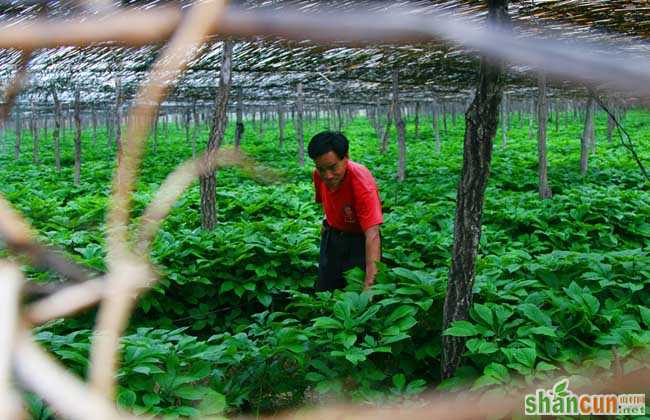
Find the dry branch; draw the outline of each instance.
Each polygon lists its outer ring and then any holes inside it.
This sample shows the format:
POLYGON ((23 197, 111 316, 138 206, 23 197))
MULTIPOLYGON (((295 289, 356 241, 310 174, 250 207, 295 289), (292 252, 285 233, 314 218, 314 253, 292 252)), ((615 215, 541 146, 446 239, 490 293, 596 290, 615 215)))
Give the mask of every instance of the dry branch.
POLYGON ((12 419, 21 417, 21 405, 11 383, 12 357, 12 351, 17 329, 21 286, 23 281, 21 272, 17 266, 5 261, 0 261, 0 343, 4 343, 0 347, 0 419, 12 419))
POLYGON ((211 12, 217 11, 219 16, 225 5, 223 1, 214 0, 197 3, 190 11, 152 68, 148 82, 139 91, 127 130, 126 144, 120 156, 121 160, 114 177, 113 192, 108 218, 108 262, 109 272, 107 276, 106 293, 99 312, 94 341, 91 351, 91 365, 89 376, 91 387, 109 398, 113 399, 115 384, 114 373, 116 369, 120 335, 125 327, 131 310, 139 293, 153 284, 154 275, 147 262, 133 256, 128 248, 127 228, 130 214, 130 194, 134 187, 148 132, 154 117, 158 114, 159 103, 164 99, 174 80, 183 72, 207 34, 213 18, 211 12))

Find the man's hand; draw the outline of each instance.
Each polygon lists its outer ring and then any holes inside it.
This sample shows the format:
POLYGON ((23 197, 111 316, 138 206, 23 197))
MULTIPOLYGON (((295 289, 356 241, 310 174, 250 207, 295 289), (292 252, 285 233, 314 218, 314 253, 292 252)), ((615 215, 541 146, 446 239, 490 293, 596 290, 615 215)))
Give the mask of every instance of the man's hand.
POLYGON ((366 266, 366 273, 364 283, 364 290, 368 290, 373 285, 377 271, 376 262, 380 260, 380 238, 379 225, 375 225, 365 231, 365 244, 366 266))

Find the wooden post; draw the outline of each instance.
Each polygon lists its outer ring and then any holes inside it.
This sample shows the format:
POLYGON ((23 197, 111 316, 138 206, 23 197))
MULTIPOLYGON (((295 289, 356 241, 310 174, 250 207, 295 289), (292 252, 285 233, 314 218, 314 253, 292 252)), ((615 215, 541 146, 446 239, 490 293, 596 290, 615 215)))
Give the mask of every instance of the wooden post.
MULTIPOLYGON (((591 154, 596 154, 597 148, 597 138, 595 134, 594 121, 597 115, 597 111, 595 101, 592 101, 592 111, 591 109, 592 116, 592 120, 589 128, 590 150, 591 154)), ((589 96, 593 96, 593 94, 589 96)))
POLYGON ((97 123, 96 108, 94 102, 91 106, 91 110, 92 128, 92 145, 94 146, 96 145, 97 137, 97 123))
POLYGON ((394 103, 392 102, 387 108, 386 123, 383 134, 381 143, 381 147, 380 152, 385 153, 387 149, 388 145, 388 139, 392 122, 393 116, 394 103))
POLYGON ((278 147, 279 145, 280 150, 282 150, 284 146, 284 140, 285 118, 285 114, 282 105, 278 106, 278 130, 279 142, 278 147))
POLYGON ((435 100, 432 105, 433 117, 432 122, 435 141, 435 151, 436 155, 440 155, 441 151, 441 144, 439 124, 438 106, 435 100))
POLYGON ((234 144, 236 149, 239 150, 242 137, 244 132, 243 115, 242 92, 242 88, 238 86, 237 91, 236 118, 236 127, 234 144))
POLYGON ((591 141, 590 136, 593 131, 593 97, 590 93, 585 110, 585 122, 582 136, 581 137, 580 162, 580 172, 583 176, 587 174, 588 168, 588 159, 590 143, 591 141))
POLYGON ((448 133, 447 122, 447 106, 445 102, 443 102, 442 105, 442 112, 443 130, 445 135, 449 134, 448 133))
MULTIPOLYGON (((539 165, 538 170, 538 183, 539 195, 541 199, 546 199, 552 197, 552 192, 548 180, 548 171, 547 148, 546 142, 547 136, 548 105, 546 93, 546 74, 540 73, 538 77, 538 158, 539 165)), ((558 114, 556 113, 556 119, 558 114)))
POLYGON ((195 137, 190 134, 191 115, 190 112, 192 111, 188 108, 183 111, 183 120, 185 132, 186 142, 191 144, 192 158, 196 158, 196 144, 195 137))
POLYGON ((420 109, 421 105, 419 101, 417 101, 415 105, 415 140, 419 139, 419 126, 420 120, 419 122, 420 116, 420 109))
POLYGON ((507 94, 504 92, 503 97, 501 104, 501 119, 502 141, 502 147, 506 147, 507 145, 508 120, 507 101, 507 94))
POLYGON ((74 159, 74 184, 79 187, 80 184, 81 160, 81 135, 82 131, 81 122, 81 108, 80 91, 78 87, 75 90, 74 118, 76 132, 75 130, 74 145, 75 154, 74 159))
POLYGON ((21 140, 21 128, 22 124, 21 117, 21 112, 19 103, 16 101, 14 108, 15 110, 15 131, 14 154, 14 158, 17 162, 20 156, 21 140))
POLYGON ((164 138, 166 143, 170 142, 169 141, 169 121, 170 117, 167 111, 164 115, 163 117, 164 133, 164 138))
POLYGON ((157 113, 154 119, 153 126, 153 139, 152 150, 153 154, 157 154, 158 148, 158 127, 160 116, 160 109, 158 109, 157 113))
POLYGON ((403 182, 405 178, 406 143, 405 138, 405 125, 401 113, 401 108, 398 97, 399 93, 398 80, 398 68, 393 68, 393 104, 398 143, 398 149, 399 153, 398 158, 398 163, 397 178, 398 182, 403 182))
MULTIPOLYGON (((497 130, 500 104, 505 76, 504 65, 482 56, 478 78, 477 91, 473 101, 466 113, 463 166, 457 194, 457 203, 454 230, 454 241, 451 265, 443 315, 443 331, 449 328, 452 323, 468 319, 473 296, 472 292, 475 274, 475 265, 481 233, 481 223, 483 206, 491 162, 493 142, 497 130)), ((466 337, 442 336, 442 363, 441 370, 443 379, 452 377, 466 350, 465 345, 466 337)), ((508 26, 510 20, 507 9, 507 0, 488 0, 488 25, 508 26)))
MULTIPOLYGON (((212 120, 212 125, 208 141, 207 148, 208 153, 216 151, 222 143, 227 123, 227 111, 231 79, 232 57, 233 45, 231 41, 224 41, 223 53, 220 71, 220 80, 216 98, 212 120)), ((201 202, 201 214, 202 226, 204 229, 213 230, 217 223, 216 190, 216 178, 215 171, 213 170, 207 174, 201 175, 200 180, 201 202)))
POLYGON ((32 100, 31 107, 31 126, 33 146, 33 164, 40 164, 40 147, 39 130, 35 104, 32 100))
POLYGON ((534 118, 535 104, 533 99, 531 98, 529 105, 530 107, 530 113, 528 123, 528 138, 529 140, 533 138, 533 122, 534 118))
POLYGON ((115 143, 118 149, 118 154, 122 149, 122 141, 121 135, 122 115, 121 111, 122 103, 122 88, 121 79, 118 75, 115 80, 115 139, 115 143))
POLYGON ((296 114, 296 121, 294 121, 295 126, 295 130, 299 148, 298 152, 299 163, 302 168, 304 165, 304 145, 303 122, 303 105, 304 101, 303 92, 303 86, 300 81, 297 86, 296 114))
POLYGON ((341 132, 343 127, 343 124, 341 112, 341 105, 340 100, 338 103, 337 101, 335 112, 336 110, 337 124, 337 131, 341 132))

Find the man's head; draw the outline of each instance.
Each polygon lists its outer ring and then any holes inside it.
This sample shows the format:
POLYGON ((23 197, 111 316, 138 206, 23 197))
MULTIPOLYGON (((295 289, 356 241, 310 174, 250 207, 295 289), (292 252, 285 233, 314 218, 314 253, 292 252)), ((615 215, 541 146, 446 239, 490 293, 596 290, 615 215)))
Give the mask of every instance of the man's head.
POLYGON ((308 154, 315 163, 318 172, 328 188, 333 189, 337 188, 343 179, 345 174, 348 155, 349 143, 347 139, 343 134, 338 132, 324 131, 314 136, 310 141, 308 148, 308 154))

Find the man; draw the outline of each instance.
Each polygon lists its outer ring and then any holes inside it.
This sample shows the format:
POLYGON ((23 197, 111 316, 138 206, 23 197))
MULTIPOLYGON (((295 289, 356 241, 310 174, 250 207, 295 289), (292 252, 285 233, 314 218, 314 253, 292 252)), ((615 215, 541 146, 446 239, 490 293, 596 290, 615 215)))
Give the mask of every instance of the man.
POLYGON ((346 137, 341 133, 326 131, 313 136, 308 147, 308 154, 315 163, 316 168, 313 173, 316 202, 321 203, 326 217, 321 228, 321 237, 318 279, 315 290, 323 291, 343 288, 347 285, 342 273, 357 266, 365 271, 365 288, 369 287, 373 284, 377 270, 375 263, 380 260, 380 232, 379 228, 383 221, 380 199, 375 180, 367 168, 350 160, 348 155, 349 143, 346 137))

